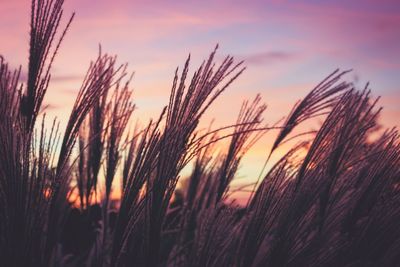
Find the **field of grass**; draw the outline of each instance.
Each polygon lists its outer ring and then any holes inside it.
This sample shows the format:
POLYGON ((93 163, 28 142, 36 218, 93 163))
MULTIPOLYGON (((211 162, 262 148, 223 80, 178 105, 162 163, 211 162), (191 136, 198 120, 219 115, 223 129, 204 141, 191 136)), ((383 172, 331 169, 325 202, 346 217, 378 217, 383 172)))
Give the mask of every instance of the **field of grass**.
POLYGON ((314 88, 288 112, 286 120, 268 128, 263 119, 266 106, 258 95, 242 104, 235 124, 206 132, 197 130, 203 114, 245 69, 244 64, 229 56, 219 62, 215 61, 216 48, 192 76, 188 77, 190 57, 181 70, 176 72, 168 103, 157 118, 147 123, 145 127, 128 128, 135 108, 127 65, 119 65, 116 58, 101 51, 88 70, 78 94, 65 129, 60 128, 57 120, 49 123, 42 104, 51 79, 51 66, 74 17, 63 23, 63 0, 32 0, 32 7, 27 80, 20 81, 21 68, 13 71, 0 56, 0 266, 199 266, 400 266, 400 148, 399 135, 396 129, 379 129, 378 117, 380 109, 367 86, 360 90, 344 80, 345 72, 335 71, 314 88), (298 141, 254 184, 247 204, 243 206, 230 201, 231 184, 246 152, 265 132, 274 130, 278 132, 272 148, 265 156, 266 160, 283 144, 294 140, 298 141), (300 124, 317 117, 324 121, 316 132, 299 134, 295 131, 300 124), (183 168, 193 166, 182 188, 177 189, 183 168), (224 152, 216 152, 220 140, 230 141, 224 152), (111 199, 112 190, 120 187, 121 199, 111 199))

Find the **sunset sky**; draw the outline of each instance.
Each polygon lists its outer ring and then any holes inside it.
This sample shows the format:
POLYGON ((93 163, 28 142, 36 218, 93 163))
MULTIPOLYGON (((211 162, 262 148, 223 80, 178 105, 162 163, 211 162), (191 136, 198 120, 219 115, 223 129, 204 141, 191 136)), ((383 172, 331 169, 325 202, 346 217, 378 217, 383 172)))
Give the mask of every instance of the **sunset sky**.
MULTIPOLYGON (((382 96, 381 104, 384 108, 381 120, 385 126, 400 126, 400 85, 400 2, 395 0, 319 1, 236 1, 197 1, 65 0, 64 23, 72 12, 76 11, 76 17, 61 48, 53 70, 53 80, 45 102, 51 106, 49 112, 62 118, 67 116, 90 60, 96 58, 99 43, 103 46, 103 51, 117 55, 121 63, 128 62, 130 70, 135 72, 133 83, 137 108, 133 117, 145 123, 148 118, 157 116, 161 108, 166 104, 175 68, 182 65, 188 54, 192 55, 192 70, 206 57, 216 44, 220 44, 219 57, 230 54, 239 60, 245 60, 247 69, 235 84, 216 102, 214 107, 206 114, 205 121, 216 118, 216 125, 233 124, 242 100, 252 98, 259 92, 268 106, 265 119, 272 124, 289 112, 292 105, 321 80, 337 68, 354 70, 346 78, 362 88, 368 80, 375 96, 382 96)), ((28 44, 30 0, 0 0, 0 36, 0 53, 14 67, 21 65, 26 71, 28 44)), ((268 146, 263 140, 249 155, 245 169, 241 173, 245 176, 253 176, 260 171, 268 146)))

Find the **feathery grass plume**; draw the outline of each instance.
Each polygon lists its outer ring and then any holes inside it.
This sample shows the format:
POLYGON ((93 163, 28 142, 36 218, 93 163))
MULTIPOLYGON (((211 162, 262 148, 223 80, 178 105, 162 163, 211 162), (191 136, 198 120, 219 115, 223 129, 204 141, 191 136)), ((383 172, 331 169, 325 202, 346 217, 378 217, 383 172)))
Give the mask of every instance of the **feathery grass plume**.
POLYGON ((47 178, 51 172, 50 161, 57 138, 54 132, 54 123, 50 135, 50 139, 47 139, 48 134, 44 127, 44 118, 39 134, 34 130, 35 122, 50 80, 50 69, 58 49, 74 16, 72 15, 57 44, 53 50, 51 48, 57 33, 62 16, 62 7, 63 1, 38 1, 32 0, 28 77, 26 89, 18 86, 20 70, 16 71, 12 74, 7 70, 7 66, 1 57, 1 108, 7 109, 2 112, 2 125, 0 131, 0 140, 3 159, 0 167, 2 200, 4 203, 2 217, 1 235, 5 237, 1 241, 2 261, 8 266, 21 266, 42 265, 44 261, 43 245, 46 239, 45 233, 47 224, 46 219, 48 204, 46 196, 48 187, 48 182, 47 178), (25 257, 19 257, 21 253, 25 257))
POLYGON ((96 195, 97 182, 100 169, 102 156, 105 144, 105 136, 103 132, 105 129, 105 124, 107 108, 107 100, 108 92, 110 89, 110 84, 107 84, 104 92, 101 97, 95 100, 94 105, 91 110, 89 114, 88 123, 88 136, 86 142, 88 146, 87 151, 87 165, 86 170, 87 180, 85 192, 86 194, 86 204, 90 205, 93 193, 96 195))
MULTIPOLYGON (((285 140, 292 131, 301 123, 307 120, 326 114, 340 98, 343 94, 352 88, 352 84, 340 80, 342 76, 350 71, 345 71, 341 72, 337 69, 327 77, 305 96, 305 98, 295 104, 285 122, 273 144, 268 157, 265 161, 259 177, 258 176, 257 182, 253 189, 255 191, 256 186, 261 178, 272 154, 285 140)), ((310 133, 308 132, 294 136, 296 137, 304 135, 310 133)), ((293 137, 285 141, 289 141, 293 137)), ((250 197, 251 200, 252 195, 250 197)))
POLYGON ((244 68, 239 69, 242 63, 234 64, 233 57, 227 56, 215 71, 213 62, 216 51, 215 49, 211 54, 207 62, 203 63, 195 73, 187 90, 185 90, 185 81, 188 71, 189 57, 183 70, 179 84, 177 84, 178 76, 176 75, 174 81, 167 113, 165 128, 160 140, 160 148, 157 166, 154 177, 149 177, 147 190, 146 205, 146 229, 148 236, 145 240, 147 264, 149 266, 157 266, 158 256, 161 240, 162 226, 167 208, 179 178, 179 173, 187 163, 190 156, 191 147, 188 146, 192 138, 201 117, 205 111, 212 103, 230 84, 234 80, 243 72, 244 68), (225 83, 219 89, 218 87, 221 83, 225 83))
MULTIPOLYGON (((197 232, 205 223, 208 229, 213 229, 218 226, 211 225, 221 220, 226 227, 227 233, 221 234, 221 238, 234 229, 234 225, 239 212, 236 207, 225 207, 224 198, 229 190, 229 185, 233 179, 238 168, 241 159, 246 152, 264 132, 266 128, 257 128, 263 122, 261 117, 267 106, 260 103, 261 99, 258 94, 252 102, 245 101, 243 104, 238 116, 226 155, 218 155, 212 164, 209 152, 211 148, 208 144, 213 145, 215 140, 220 139, 216 136, 216 132, 210 137, 210 141, 206 142, 207 146, 201 146, 203 150, 198 154, 192 174, 188 182, 189 184, 185 195, 186 199, 185 205, 181 213, 182 218, 178 236, 177 238, 178 242, 170 256, 169 264, 176 266, 203 266, 209 260, 208 266, 224 264, 232 261, 219 253, 224 249, 223 245, 226 245, 227 240, 218 241, 216 235, 210 235, 209 240, 204 240, 203 236, 197 232), (209 242, 207 250, 214 251, 212 255, 205 255, 203 249, 197 246, 198 241, 200 246, 204 242, 209 242), (204 219, 208 212, 211 216, 205 222, 204 219), (205 257, 205 262, 199 259, 205 257), (215 260, 217 254, 219 259, 215 260)), ((209 235, 201 231, 204 235, 209 235)))
MULTIPOLYGON (((133 243, 132 239, 140 239, 137 242, 143 239, 142 223, 143 217, 143 211, 145 207, 144 199, 145 197, 144 192, 146 184, 146 178, 152 174, 155 168, 156 164, 160 135, 158 128, 162 117, 154 124, 151 121, 139 137, 137 136, 133 138, 139 138, 137 146, 135 150, 135 156, 132 162, 132 167, 128 169, 127 173, 126 184, 124 187, 119 211, 114 229, 111 256, 111 265, 120 266, 128 265, 127 253, 128 249, 128 242, 133 243)), ((142 252, 140 247, 135 247, 132 257, 142 252)))
POLYGON ((210 136, 210 142, 205 141, 205 143, 209 143, 209 145, 205 146, 201 149, 197 155, 192 172, 188 180, 188 184, 187 189, 185 193, 185 208, 189 210, 201 208, 203 203, 207 203, 212 201, 207 201, 206 195, 209 194, 211 195, 209 191, 211 189, 209 185, 215 165, 219 161, 213 162, 212 159, 213 159, 212 154, 215 148, 215 142, 211 142, 217 139, 217 133, 210 136))
MULTIPOLYGON (((144 166, 146 169, 145 184, 144 208, 141 215, 141 224, 145 232, 144 240, 133 241, 132 247, 141 247, 142 252, 131 252, 138 254, 132 260, 150 266, 158 265, 158 257, 161 239, 162 227, 166 211, 178 180, 178 174, 187 163, 192 147, 187 146, 193 138, 193 134, 198 124, 200 118, 207 108, 244 69, 239 69, 236 73, 232 73, 240 67, 241 63, 234 65, 232 57, 226 57, 219 68, 215 72, 213 62, 215 51, 209 57, 195 73, 187 90, 185 90, 185 82, 188 71, 189 59, 187 60, 178 85, 178 74, 175 75, 169 104, 166 110, 166 119, 163 131, 157 130, 150 136, 158 136, 153 145, 157 147, 156 156, 144 166), (219 88, 216 87, 227 78, 227 82, 219 88)), ((125 195, 121 205, 120 216, 124 207, 125 195)), ((118 256, 114 254, 114 264, 118 261, 118 256)))
POLYGON ((0 112, 1 110, 0 116, 7 116, 11 118, 17 118, 19 111, 19 97, 22 90, 22 85, 20 86, 18 85, 21 72, 21 66, 18 70, 10 71, 8 65, 0 54, 0 112))
POLYGON ((2 122, 0 126, 0 150, 1 154, 0 173, 0 200, 2 208, 0 212, 0 245, 2 264, 9 266, 31 266, 43 264, 43 244, 46 239, 45 233, 48 202, 49 175, 51 175, 51 166, 54 161, 54 154, 58 139, 58 127, 55 121, 49 133, 44 127, 44 116, 40 128, 28 136, 21 122, 18 110, 19 102, 17 87, 18 83, 9 78, 11 76, 3 72, 1 77, 2 85, 9 85, 1 88, 5 106, 9 105, 11 113, 4 112, 1 116, 2 122), (19 257, 21 252, 27 257, 19 257))
POLYGON ((241 252, 235 254, 236 266, 253 266, 256 256, 264 249, 263 244, 266 240, 268 235, 273 232, 276 221, 282 211, 281 206, 287 196, 288 184, 293 177, 295 167, 292 162, 291 158, 296 152, 304 147, 307 143, 301 143, 294 147, 288 152, 271 168, 262 181, 246 210, 247 211, 242 223, 238 225, 237 250, 241 252))
POLYGON ((16 256, 18 249, 22 249, 25 245, 23 240, 13 240, 13 237, 23 238, 26 227, 23 222, 25 213, 24 210, 27 198, 24 194, 27 189, 25 178, 23 175, 30 171, 26 169, 28 163, 24 151, 26 148, 24 145, 24 133, 19 124, 19 90, 18 79, 20 74, 20 70, 11 72, 1 56, 0 79, 1 77, 0 89, 2 109, 10 109, 10 114, 6 110, 2 110, 0 117, 2 121, 0 125, 0 155, 1 159, 0 166, 0 194, 1 198, 0 223, 0 248, 1 257, 5 264, 17 264, 19 260, 16 256))
POLYGON ((271 150, 271 154, 279 145, 291 132, 297 125, 306 120, 324 114, 327 108, 332 107, 340 97, 341 93, 346 92, 351 86, 351 84, 343 81, 338 84, 342 76, 350 71, 346 71, 340 72, 336 70, 315 87, 310 93, 308 93, 304 99, 296 104, 287 118, 283 127, 275 141, 271 150))
POLYGON ((97 261, 95 261, 95 266, 108 266, 110 263, 110 252, 112 245, 112 230, 109 225, 109 216, 110 218, 109 208, 110 196, 115 175, 116 175, 121 156, 121 153, 123 149, 121 141, 134 108, 131 98, 132 98, 132 90, 128 87, 132 77, 121 87, 120 83, 117 83, 112 94, 107 111, 108 123, 104 136, 107 141, 104 148, 105 152, 105 161, 104 166, 105 172, 104 179, 105 191, 101 205, 102 209, 102 229, 103 233, 101 241, 101 248, 96 248, 97 252, 97 261))
POLYGON ((81 208, 82 209, 91 207, 89 206, 95 203, 97 198, 97 182, 101 166, 103 156, 103 152, 105 148, 106 130, 106 116, 110 105, 108 97, 111 86, 108 80, 103 92, 100 97, 95 99, 93 106, 90 110, 88 118, 86 117, 79 130, 79 166, 77 172, 76 178, 81 208))
POLYGON ((122 149, 121 142, 122 138, 132 114, 134 106, 131 100, 132 96, 132 92, 129 88, 130 78, 121 89, 118 83, 111 101, 111 105, 109 109, 109 124, 108 131, 106 136, 107 140, 106 169, 105 180, 105 204, 104 208, 107 209, 109 199, 111 191, 111 187, 114 179, 121 156, 120 152, 122 149))
POLYGON ((109 88, 120 82, 120 81, 126 74, 124 65, 115 67, 116 61, 116 57, 111 57, 106 54, 102 56, 101 49, 97 60, 91 64, 79 92, 66 127, 61 145, 55 174, 52 181, 52 186, 50 196, 50 200, 51 204, 50 208, 49 221, 53 223, 49 225, 48 233, 50 239, 46 245, 46 251, 49 261, 56 243, 61 233, 62 226, 66 218, 67 198, 69 190, 69 184, 71 180, 71 169, 69 161, 81 126, 90 111, 101 96, 107 92, 109 88))
POLYGON ((258 94, 251 104, 247 101, 244 102, 239 113, 233 135, 232 136, 227 154, 222 161, 222 165, 219 169, 219 174, 217 179, 218 183, 215 202, 218 203, 227 192, 230 182, 232 181, 237 170, 240 162, 243 156, 248 150, 262 135, 266 131, 255 131, 262 121, 261 117, 266 108, 266 104, 260 104, 261 98, 258 94), (256 136, 252 136, 255 132, 256 136))
MULTIPOLYGON (((166 238, 174 240, 173 247, 168 256, 168 266, 181 266, 190 260, 188 256, 191 250, 193 241, 197 215, 201 210, 206 209, 206 204, 212 202, 215 198, 210 187, 210 183, 214 180, 215 174, 213 171, 216 166, 217 160, 213 160, 212 153, 215 148, 215 142, 211 142, 217 139, 217 131, 210 135, 205 135, 201 140, 208 144, 202 147, 196 156, 193 169, 189 178, 185 181, 187 185, 185 189, 183 207, 177 207, 174 209, 170 209, 166 216, 165 233, 172 232, 170 235, 164 234, 166 238)), ((216 206, 212 206, 208 211, 212 211, 216 206)))
MULTIPOLYGON (((342 257, 334 257, 338 262, 326 264, 316 264, 316 254, 320 257, 327 257, 331 253, 337 253, 341 250, 341 246, 346 244, 345 240, 332 240, 325 242, 331 238, 335 238, 342 231, 338 229, 344 222, 342 216, 351 211, 351 202, 355 200, 354 189, 354 172, 359 172, 359 167, 345 164, 353 161, 365 164, 359 157, 364 154, 365 136, 375 123, 375 117, 379 111, 373 111, 374 104, 370 104, 368 92, 364 91, 360 93, 349 91, 342 96, 328 116, 313 142, 304 160, 290 180, 286 188, 285 201, 280 208, 281 212, 276 214, 276 226, 271 230, 274 234, 266 237, 267 243, 259 264, 264 265, 320 266, 343 265, 351 263, 351 261, 339 263, 342 257), (315 254, 323 244, 330 246, 334 245, 336 249, 327 249, 315 254), (347 206, 344 210, 343 205, 347 206)), ((369 184, 361 189, 369 191, 377 185, 369 184)), ((379 176, 383 183, 389 176, 379 176)), ((343 239, 346 235, 339 236, 343 239)))
POLYGON ((64 0, 31 0, 30 38, 28 76, 26 91, 22 96, 21 101, 21 114, 25 117, 26 125, 26 131, 31 132, 34 126, 35 121, 41 106, 51 78, 50 71, 56 55, 63 39, 73 19, 74 15, 73 13, 59 38, 55 43, 58 29, 63 15, 63 6, 64 0), (57 44, 52 49, 53 43, 57 44))
POLYGON ((6 266, 293 266, 400 266, 400 138, 397 129, 376 132, 380 111, 367 86, 361 91, 355 89, 352 84, 340 81, 345 73, 336 71, 325 79, 294 107, 282 127, 263 127, 262 117, 266 107, 257 95, 252 102, 244 101, 235 124, 202 133, 197 128, 202 115, 214 101, 243 71, 242 63, 236 64, 231 56, 226 57, 218 67, 214 61, 216 51, 197 69, 188 85, 189 57, 180 76, 176 70, 168 104, 155 122, 151 121, 143 128, 137 126, 131 134, 125 134, 134 108, 126 65, 116 65, 116 58, 100 52, 96 61, 91 64, 78 95, 64 132, 60 131, 57 119, 47 129, 45 113, 39 126, 36 122, 50 79, 51 66, 73 15, 54 46, 62 14, 63 0, 32 0, 28 80, 26 87, 19 83, 21 68, 12 71, 0 55, 0 264, 6 266), (298 125, 321 114, 324 122, 311 138, 291 147, 265 175, 250 197, 248 205, 241 207, 228 197, 235 189, 231 186, 241 160, 250 147, 268 130, 280 129, 266 160, 284 143, 303 134, 288 137, 298 125), (113 210, 111 193, 120 172, 122 192, 119 209, 113 210), (184 188, 176 188, 182 171, 192 161, 194 165, 184 188), (216 145, 219 140, 231 138, 226 152, 216 145), (73 202, 76 191, 81 207, 75 207, 73 202), (229 130, 233 132, 225 135, 219 133, 229 130))

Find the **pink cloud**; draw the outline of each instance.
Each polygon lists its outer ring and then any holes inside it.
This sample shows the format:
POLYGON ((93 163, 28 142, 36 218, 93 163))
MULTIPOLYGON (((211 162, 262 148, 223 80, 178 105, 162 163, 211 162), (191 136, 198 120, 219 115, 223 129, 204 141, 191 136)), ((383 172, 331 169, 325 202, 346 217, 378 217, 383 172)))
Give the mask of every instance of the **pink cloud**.
MULTIPOLYGON (((182 63, 189 51, 193 52, 194 66, 211 50, 215 42, 220 42, 225 53, 224 43, 241 59, 246 59, 249 67, 243 76, 226 94, 222 99, 240 104, 242 98, 262 91, 273 109, 283 114, 289 108, 302 92, 312 87, 306 87, 300 91, 291 86, 300 82, 292 75, 287 74, 295 72, 312 59, 328 58, 352 67, 363 66, 384 71, 388 69, 399 69, 399 41, 400 15, 381 9, 375 9, 371 6, 397 4, 390 1, 379 2, 369 1, 369 6, 360 4, 358 8, 336 4, 281 1, 204 1, 200 3, 192 1, 141 1, 119 0, 112 2, 104 0, 66 0, 65 17, 77 10, 77 16, 55 62, 53 84, 53 88, 70 88, 71 92, 78 89, 81 81, 80 77, 86 70, 90 60, 97 56, 97 44, 101 42, 105 51, 120 54, 121 63, 126 61, 130 62, 130 69, 138 72, 133 84, 137 90, 138 97, 150 99, 152 95, 167 95, 175 67, 182 63), (278 79, 284 82, 279 88, 268 84, 278 79), (254 40, 244 40, 242 36, 251 36, 254 40), (192 38, 196 39, 187 47, 188 40, 192 38), (278 34, 269 39, 268 34, 278 34)), ((7 41, 0 43, 0 52, 15 66, 26 63, 28 32, 29 1, 3 0, 0 9, 1 15, 0 34, 7 37, 7 41)), ((310 82, 317 82, 312 75, 302 78, 310 82)), ((336 67, 324 62, 323 68, 331 70, 336 67)), ((231 120, 230 115, 223 112, 222 120, 231 120)), ((57 101, 56 93, 51 96, 57 101)), ((145 114, 146 107, 140 107, 145 114)))

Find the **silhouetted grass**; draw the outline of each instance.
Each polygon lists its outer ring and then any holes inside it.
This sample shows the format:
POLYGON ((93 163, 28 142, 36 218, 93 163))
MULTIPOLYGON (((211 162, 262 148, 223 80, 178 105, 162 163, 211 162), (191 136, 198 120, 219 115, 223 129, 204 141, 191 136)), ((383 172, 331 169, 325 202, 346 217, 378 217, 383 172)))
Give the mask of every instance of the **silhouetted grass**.
POLYGON ((62 132, 55 119, 48 130, 45 126, 46 116, 38 120, 45 94, 51 80, 51 65, 73 17, 68 22, 58 39, 56 38, 62 16, 63 0, 33 0, 32 5, 28 77, 24 84, 19 82, 21 69, 11 71, 4 59, 0 59, 0 266, 396 266, 400 265, 400 185, 400 144, 397 129, 376 132, 379 112, 367 86, 361 91, 341 79, 347 73, 336 71, 325 79, 294 107, 283 124, 270 127, 262 122, 266 107, 259 96, 244 102, 233 125, 205 132, 197 130, 201 117, 213 102, 245 69, 229 55, 218 65, 214 59, 217 47, 189 79, 189 56, 180 74, 176 69, 169 101, 156 120, 131 131, 128 126, 135 107, 132 101, 131 76, 127 76, 127 65, 118 65, 115 57, 99 52, 98 58, 90 65, 71 112, 66 128, 62 132), (243 207, 230 202, 231 186, 243 156, 266 131, 279 130, 270 152, 266 152, 266 161, 283 143, 303 136, 293 132, 297 126, 317 116, 324 121, 315 134, 290 148, 256 184, 247 205, 243 207), (183 169, 191 163, 193 167, 184 187, 176 189, 183 169), (217 153, 216 145, 222 138, 230 141, 225 151, 217 153), (111 199, 112 189, 121 187, 121 200, 111 199))

